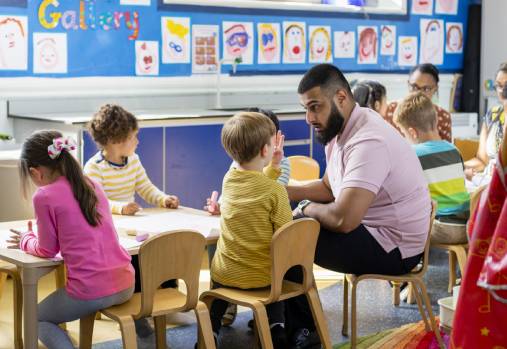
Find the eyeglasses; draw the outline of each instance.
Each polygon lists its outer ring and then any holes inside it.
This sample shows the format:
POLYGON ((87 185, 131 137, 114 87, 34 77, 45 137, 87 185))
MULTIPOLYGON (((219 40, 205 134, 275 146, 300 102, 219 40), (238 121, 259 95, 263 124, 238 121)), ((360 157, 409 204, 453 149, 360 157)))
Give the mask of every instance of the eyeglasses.
POLYGON ((261 38, 262 38, 263 47, 264 46, 266 46, 269 42, 273 41, 274 37, 273 33, 263 33, 261 38))
POLYGON ((236 32, 238 33, 233 33, 226 41, 229 46, 233 46, 246 47, 248 43, 248 34, 245 32, 236 32))
POLYGON ((409 91, 412 92, 418 92, 420 91, 426 93, 432 92, 436 87, 437 86, 419 86, 416 84, 414 84, 408 83, 409 91))
POLYGON ((182 46, 171 41, 169 44, 169 47, 173 49, 175 51, 179 53, 182 52, 183 49, 182 46))

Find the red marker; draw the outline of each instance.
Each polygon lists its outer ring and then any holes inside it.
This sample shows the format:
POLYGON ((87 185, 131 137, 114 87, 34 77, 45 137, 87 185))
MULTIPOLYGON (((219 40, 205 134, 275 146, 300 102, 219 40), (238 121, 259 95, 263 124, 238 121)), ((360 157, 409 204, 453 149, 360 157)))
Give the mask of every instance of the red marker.
POLYGON ((210 198, 210 202, 208 206, 208 210, 211 214, 212 213, 216 210, 217 207, 218 193, 217 191, 213 191, 210 198))

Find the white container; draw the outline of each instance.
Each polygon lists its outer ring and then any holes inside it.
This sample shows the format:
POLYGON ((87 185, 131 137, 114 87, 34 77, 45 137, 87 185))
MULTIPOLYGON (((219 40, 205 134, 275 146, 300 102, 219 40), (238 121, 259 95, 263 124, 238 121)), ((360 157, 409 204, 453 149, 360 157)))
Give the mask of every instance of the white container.
POLYGON ((453 307, 456 308, 457 300, 458 302, 460 286, 458 285, 459 286, 454 286, 452 290, 453 298, 453 307))
POLYGON ((451 328, 452 328, 453 319, 454 317, 455 307, 453 304, 453 297, 447 297, 445 298, 439 299, 438 302, 440 310, 440 321, 441 325, 451 328))

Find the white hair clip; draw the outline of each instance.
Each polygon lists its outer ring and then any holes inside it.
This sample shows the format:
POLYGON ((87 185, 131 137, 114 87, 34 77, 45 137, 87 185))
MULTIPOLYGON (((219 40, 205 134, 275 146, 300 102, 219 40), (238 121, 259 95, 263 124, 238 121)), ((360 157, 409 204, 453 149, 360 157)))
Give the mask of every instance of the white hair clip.
POLYGON ((53 139, 53 144, 49 145, 48 148, 48 154, 51 159, 55 159, 59 157, 59 156, 63 150, 71 151, 76 149, 77 145, 75 141, 70 137, 60 137, 53 139))

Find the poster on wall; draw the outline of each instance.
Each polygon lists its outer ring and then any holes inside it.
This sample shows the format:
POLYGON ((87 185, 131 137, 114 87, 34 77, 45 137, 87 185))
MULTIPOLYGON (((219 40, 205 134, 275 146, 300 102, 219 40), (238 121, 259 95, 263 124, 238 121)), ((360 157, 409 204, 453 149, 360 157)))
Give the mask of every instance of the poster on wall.
POLYGON ((443 20, 431 19, 421 19, 420 24, 420 36, 421 40, 420 47, 420 56, 419 63, 431 63, 435 65, 442 65, 444 57, 444 24, 443 20))
POLYGON ((223 22, 222 27, 223 31, 222 35, 223 41, 223 52, 224 64, 230 64, 237 58, 241 57, 241 64, 253 64, 253 51, 254 46, 253 25, 251 22, 223 22))
POLYGON ((219 25, 192 25, 192 73, 214 73, 218 70, 219 50, 219 25))
POLYGON ((155 76, 159 74, 159 52, 158 48, 159 44, 158 41, 139 41, 139 40, 135 42, 135 51, 136 55, 135 62, 136 62, 135 67, 136 75, 141 76, 155 76))
POLYGON ((293 64, 294 63, 306 63, 306 22, 283 22, 283 63, 293 64))
POLYGON ((381 48, 380 55, 388 55, 392 56, 395 55, 396 49, 396 26, 392 25, 383 25, 380 27, 381 37, 381 48))
POLYGON ((434 0, 436 1, 435 8, 435 13, 439 14, 456 15, 458 12, 459 0, 434 0))
POLYGON ((433 9, 433 0, 412 0, 412 6, 411 13, 415 15, 432 15, 433 9))
POLYGON ((162 42, 162 63, 190 63, 190 18, 166 17, 162 17, 161 20, 162 42))
POLYGON ((456 54, 463 53, 463 44, 464 46, 463 37, 463 24, 461 23, 446 22, 446 53, 452 54, 456 54))
POLYGON ((358 26, 358 64, 377 64, 378 58, 378 41, 377 26, 358 26))
POLYGON ((126 5, 143 6, 150 6, 151 4, 151 0, 120 0, 120 5, 126 5))
POLYGON ((281 47, 280 23, 257 23, 258 61, 259 64, 280 64, 281 47))
POLYGON ((35 74, 54 73, 67 73, 67 33, 33 33, 33 71, 35 74))
POLYGON ((355 42, 355 31, 334 31, 334 58, 355 58, 356 47, 355 42))
POLYGON ((413 36, 398 36, 398 66, 415 66, 417 63, 417 54, 418 46, 417 37, 413 36))
POLYGON ((328 63, 332 62, 332 49, 331 30, 329 26, 309 26, 309 59, 310 63, 328 63))
POLYGON ((23 16, 0 16, 0 70, 27 70, 28 62, 28 26, 27 17, 23 16))
POLYGON ((0 6, 13 7, 27 7, 27 0, 0 0, 0 6))

